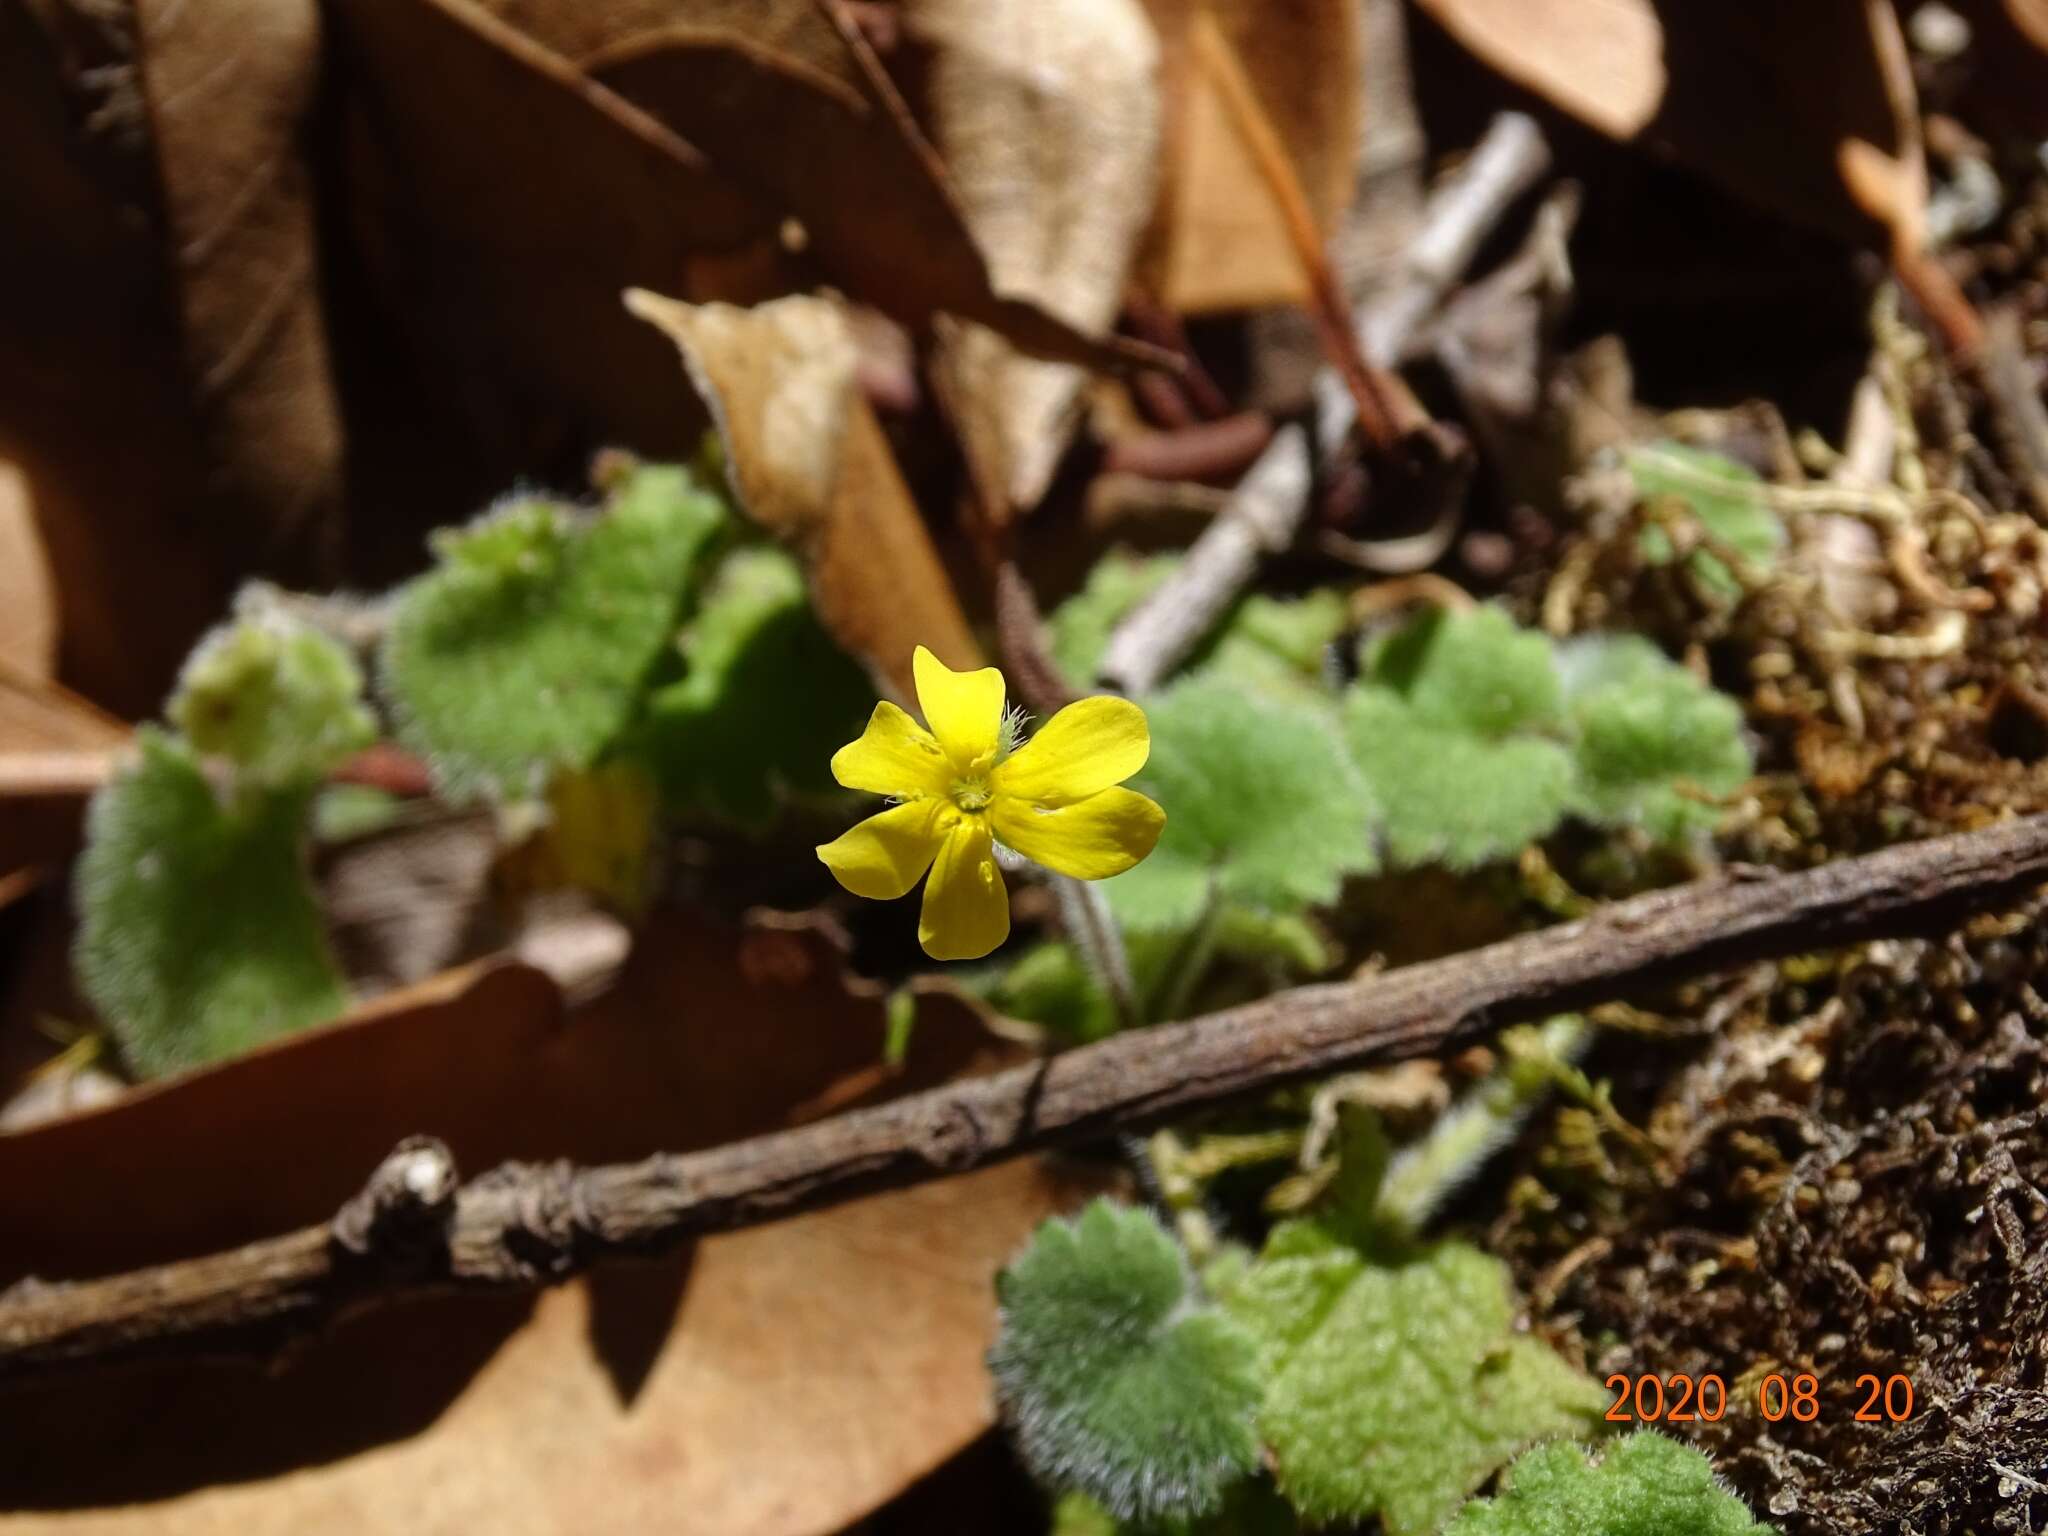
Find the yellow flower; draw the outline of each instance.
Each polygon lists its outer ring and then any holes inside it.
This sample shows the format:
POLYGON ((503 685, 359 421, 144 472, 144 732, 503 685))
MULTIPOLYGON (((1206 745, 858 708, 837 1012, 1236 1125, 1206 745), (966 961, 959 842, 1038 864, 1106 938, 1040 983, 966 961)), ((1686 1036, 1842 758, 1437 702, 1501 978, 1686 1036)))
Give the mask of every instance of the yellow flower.
POLYGON ((830 766, 840 785, 890 796, 899 801, 816 851, 844 888, 873 900, 901 898, 930 869, 920 916, 919 940, 929 956, 943 960, 980 958, 1001 944, 1010 931, 1007 893, 992 851, 996 841, 1055 871, 1085 879, 1106 878, 1128 869, 1150 853, 1164 824, 1164 811, 1153 800, 1118 785, 1145 765, 1150 737, 1142 710, 1121 698, 1089 697, 1060 710, 1027 743, 1012 750, 1015 728, 1005 716, 1005 684, 997 668, 955 673, 920 645, 913 657, 915 685, 929 730, 892 702, 879 703, 861 737, 835 753, 830 766))

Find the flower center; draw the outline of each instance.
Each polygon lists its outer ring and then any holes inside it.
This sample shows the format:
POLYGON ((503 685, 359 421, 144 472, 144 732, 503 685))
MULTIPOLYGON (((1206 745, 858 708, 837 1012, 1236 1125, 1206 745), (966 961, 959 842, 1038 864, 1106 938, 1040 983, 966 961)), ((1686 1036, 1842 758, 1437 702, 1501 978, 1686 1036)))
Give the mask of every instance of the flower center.
POLYGON ((949 797, 959 810, 969 813, 982 812, 988 805, 992 797, 992 792, 986 780, 978 777, 957 778, 950 787, 949 797))

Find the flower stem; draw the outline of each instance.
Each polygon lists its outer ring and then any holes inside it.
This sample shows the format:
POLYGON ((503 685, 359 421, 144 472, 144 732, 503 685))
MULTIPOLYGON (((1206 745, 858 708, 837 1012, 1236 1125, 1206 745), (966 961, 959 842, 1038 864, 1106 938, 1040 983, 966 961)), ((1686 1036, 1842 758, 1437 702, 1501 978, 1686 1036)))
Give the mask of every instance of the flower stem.
POLYGON ((1121 932, 1104 898, 1094 884, 1054 872, 1050 878, 1064 929, 1110 997, 1121 1030, 1144 1022, 1121 932))
POLYGON ((1207 973, 1215 956, 1221 931, 1222 900, 1212 879, 1202 912, 1174 955, 1156 1012, 1160 1020, 1177 1020, 1186 1016, 1200 982, 1207 973))
POLYGON ((1554 1016, 1532 1031, 1533 1041, 1518 1050, 1510 1048, 1507 1060, 1444 1113, 1422 1140, 1398 1153, 1389 1166, 1376 1202, 1379 1220, 1405 1237, 1415 1235, 1450 1196, 1517 1133, 1527 1117, 1558 1084, 1557 1067, 1573 1062, 1589 1045, 1595 1028, 1580 1014, 1554 1016))

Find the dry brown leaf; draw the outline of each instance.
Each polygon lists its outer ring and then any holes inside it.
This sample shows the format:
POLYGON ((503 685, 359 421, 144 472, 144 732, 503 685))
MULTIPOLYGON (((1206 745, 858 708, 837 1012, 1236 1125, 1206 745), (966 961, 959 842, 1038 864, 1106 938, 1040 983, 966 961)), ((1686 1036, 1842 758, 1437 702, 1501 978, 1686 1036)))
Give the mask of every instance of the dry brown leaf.
POLYGON ((51 572, 37 527, 28 482, 18 467, 0 459, 0 663, 29 678, 50 678, 56 662, 58 622, 51 572))
POLYGON ((818 615, 842 646, 865 662, 884 688, 906 701, 914 696, 910 656, 921 643, 955 667, 979 665, 982 656, 874 414, 855 382, 856 349, 842 308, 829 299, 796 296, 746 310, 719 304, 697 306, 638 290, 628 296, 628 308, 675 341, 697 394, 709 403, 721 435, 734 494, 751 517, 798 553, 805 562, 818 615))
POLYGON ((200 516, 201 467, 180 349, 174 296, 160 257, 161 235, 130 33, 116 21, 53 4, 47 9, 0 3, 0 230, 0 451, 24 472, 62 606, 61 675, 109 707, 137 715, 155 708, 189 639, 220 611, 229 591, 220 542, 200 516))
MULTIPOLYGON (((640 108, 590 81, 567 60, 469 0, 344 0, 334 8, 336 30, 362 68, 349 108, 352 217, 365 267, 389 291, 384 309, 394 320, 358 346, 365 390, 350 418, 356 449, 384 479, 428 480, 443 524, 592 429, 652 455, 686 453, 703 420, 675 407, 672 364, 659 344, 618 310, 617 293, 630 284, 693 280, 700 259, 771 245, 775 212, 734 186, 692 146, 640 108)), ((417 540, 400 547, 404 560, 416 560, 417 540)))
POLYGON ((1972 39, 1966 108, 1972 130, 1987 136, 2005 136, 2038 142, 2048 135, 2048 93, 2042 92, 2043 54, 2048 52, 2048 0, 1955 0, 1955 7, 1968 21, 1972 39))
POLYGON ((2037 48, 2048 51, 2048 0, 2003 0, 2002 7, 2015 30, 2037 48))
POLYGON ((1919 249, 1926 182, 1909 61, 1890 0, 1827 0, 1791 7, 1665 5, 1655 0, 1420 0, 1421 7, 1482 60, 1612 138, 1656 146, 1740 195, 1793 221, 1867 241, 1881 235, 1904 251, 1919 249))
MULTIPOLYGON (((1156 39, 1139 0, 1006 0, 911 0, 902 8, 908 35, 930 55, 924 74, 927 111, 971 230, 986 252, 998 290, 1029 299, 1087 333, 1108 330, 1121 304, 1133 257, 1155 198, 1159 135, 1156 39)), ((1038 504, 1080 415, 1084 375, 1075 367, 1029 359, 987 327, 966 323, 946 327, 936 361, 945 395, 991 507, 999 516, 1038 504)))
MULTIPOLYGON (((143 1400, 130 1386, 65 1422, 87 1456, 144 1457, 161 1477, 166 1450, 219 1470, 218 1436, 283 1457, 286 1435, 313 1431, 330 1457, 268 1479, 227 1481, 132 1506, 0 1515, 8 1536, 352 1536, 379 1530, 418 1536, 555 1536, 658 1531, 668 1536, 819 1536, 843 1529, 972 1442, 994 1419, 980 1358, 993 1338, 993 1278, 1038 1221, 1067 1205, 1070 1192, 1027 1163, 702 1244, 693 1259, 614 1269, 527 1303, 508 1297, 428 1304, 345 1327, 276 1382, 242 1372, 143 1400), (368 1425, 404 1438, 348 1456, 368 1425)), ((9 1455, 39 1455, 49 1437, 11 1441, 9 1455)), ((125 1468, 100 1485, 133 1486, 125 1468)))
MULTIPOLYGON (((383 1309, 342 1325, 275 1374, 185 1363, 0 1398, 0 1441, 8 1445, 9 1532, 252 1532, 570 1533, 643 1530, 788 1536, 839 1529, 959 1448, 990 1422, 981 1357, 993 1329, 992 1272, 1071 1191, 1039 1165, 1027 1163, 700 1243, 687 1258, 605 1271, 549 1296, 465 1297, 383 1309)), ((572 1013, 541 974, 517 965, 464 971, 222 1067, 138 1091, 110 1107, 0 1140, 0 1219, 7 1272, 77 1273, 190 1253, 327 1216, 401 1134, 441 1134, 472 1173, 503 1157, 620 1158, 724 1142, 860 1097, 929 1083, 995 1054, 992 1039, 957 999, 927 995, 904 1071, 881 1071, 882 998, 845 987, 839 952, 810 932, 731 930, 670 913, 644 936, 616 989, 572 1013)))
POLYGON ((802 247, 838 286, 902 320, 922 324, 939 310, 991 325, 1034 354, 1103 366, 1125 366, 1141 354, 1132 348, 1092 336, 992 282, 983 249, 971 236, 938 157, 854 27, 837 23, 834 0, 774 0, 770 3, 696 0, 660 8, 632 0, 593 25, 580 5, 517 9, 519 25, 570 55, 587 76, 640 105, 709 155, 714 165, 763 204, 798 221, 802 247))
POLYGON ((138 74, 159 175, 172 279, 179 301, 183 353, 195 415, 218 473, 208 487, 213 506, 274 561, 280 548, 331 549, 340 511, 341 427, 320 303, 311 173, 298 148, 320 79, 320 10, 315 0, 134 0, 138 74))
POLYGON ((128 743, 128 727, 53 681, 22 673, 0 661, 0 877, 37 865, 62 863, 78 848, 89 793, 105 776, 110 759, 128 743))
POLYGON ((1352 195, 1358 132, 1359 49, 1355 0, 1223 0, 1146 0, 1161 39, 1168 117, 1166 182, 1142 262, 1149 285, 1169 309, 1190 313, 1306 302, 1309 288, 1269 183, 1240 135, 1217 84, 1203 69, 1189 33, 1197 17, 1207 12, 1241 62, 1326 235, 1333 233, 1352 195))
POLYGON ((1130 348, 1089 337, 1022 300, 996 294, 932 153, 866 47, 813 0, 480 4, 467 0, 286 0, 146 0, 131 27, 120 7, 42 0, 0 8, 0 226, 0 448, 29 474, 65 606, 64 676, 138 716, 157 705, 178 657, 251 571, 301 585, 386 582, 417 567, 424 530, 455 521, 520 478, 570 484, 595 446, 622 441, 649 456, 688 453, 702 421, 678 409, 665 349, 617 310, 620 290, 642 284, 700 300, 782 293, 819 277, 922 323, 939 309, 973 316, 1030 350, 1095 363, 1128 360, 1130 348), (792 217, 808 245, 792 254, 778 236, 792 217), (637 106, 606 82, 646 92, 637 106))

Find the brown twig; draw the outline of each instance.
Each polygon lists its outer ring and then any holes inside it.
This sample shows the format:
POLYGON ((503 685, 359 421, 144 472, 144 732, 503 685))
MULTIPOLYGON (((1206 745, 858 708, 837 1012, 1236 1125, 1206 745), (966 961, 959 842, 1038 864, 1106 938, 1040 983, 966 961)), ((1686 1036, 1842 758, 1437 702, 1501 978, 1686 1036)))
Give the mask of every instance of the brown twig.
POLYGON ((1045 627, 1033 590, 1011 558, 1005 556, 998 561, 993 578, 993 603, 999 656, 1020 703, 1042 718, 1048 718, 1078 696, 1053 656, 1045 627))
POLYGON ((1983 323, 1948 269, 1931 252, 1901 244, 1893 249, 1893 270, 1902 288, 1912 297, 1953 356, 1966 363, 1975 359, 1983 348, 1983 323))
POLYGON ((1132 1031, 1064 1055, 802 1127, 700 1152, 608 1166, 506 1164, 459 1186, 446 1148, 426 1140, 401 1146, 335 1221, 227 1252, 102 1279, 20 1285, 0 1297, 0 1381, 17 1381, 83 1364, 172 1354, 268 1350, 351 1309, 433 1291, 526 1288, 556 1282, 612 1254, 657 1252, 704 1234, 758 1224, 880 1190, 936 1179, 1042 1149, 1098 1139, 1315 1075, 1460 1049, 1501 1024, 1572 1010, 1771 957, 1947 926, 1967 913, 2001 906, 2048 878, 2048 814, 1783 875, 1741 870, 1616 904, 1581 920, 1459 955, 1340 984, 1305 987, 1188 1022, 1132 1031))
POLYGON ((1307 307, 1326 357, 1348 390, 1362 431, 1377 449, 1390 452, 1400 445, 1411 423, 1403 421, 1404 405, 1412 405, 1403 388, 1379 373, 1362 353, 1346 300, 1325 253, 1315 217, 1287 151, 1258 100, 1256 89, 1213 16, 1202 10, 1189 31, 1197 56, 1279 208, 1283 225, 1307 279, 1312 300, 1307 307))
MULTIPOLYGON (((1100 675, 1123 692, 1144 693, 1163 681, 1228 609, 1255 574, 1262 556, 1291 544, 1310 506, 1314 457, 1307 435, 1292 426, 1276 433, 1179 568, 1120 622, 1103 652, 1100 675)), ((1378 364, 1391 367, 1508 208, 1549 167, 1551 153, 1536 123, 1518 113, 1500 113, 1464 168, 1433 195, 1404 264, 1404 277, 1388 295, 1359 318, 1357 344, 1378 364)), ((1326 460, 1335 456, 1356 420, 1350 391, 1331 369, 1316 380, 1315 450, 1326 460)))
MULTIPOLYGON (((1181 315, 1134 289, 1126 295, 1125 312, 1129 325, 1138 338, 1180 357, 1184 368, 1171 382, 1181 391, 1187 416, 1176 424, 1185 425, 1199 419, 1217 419, 1230 414, 1232 406, 1194 349, 1181 315)), ((1165 379, 1166 374, 1140 374, 1140 380, 1165 379)))
POLYGON ((1227 481, 1236 479, 1269 444, 1274 430, 1271 418, 1259 411, 1247 411, 1170 430, 1133 433, 1109 443, 1104 450, 1103 469, 1105 473, 1125 473, 1162 481, 1227 481))

